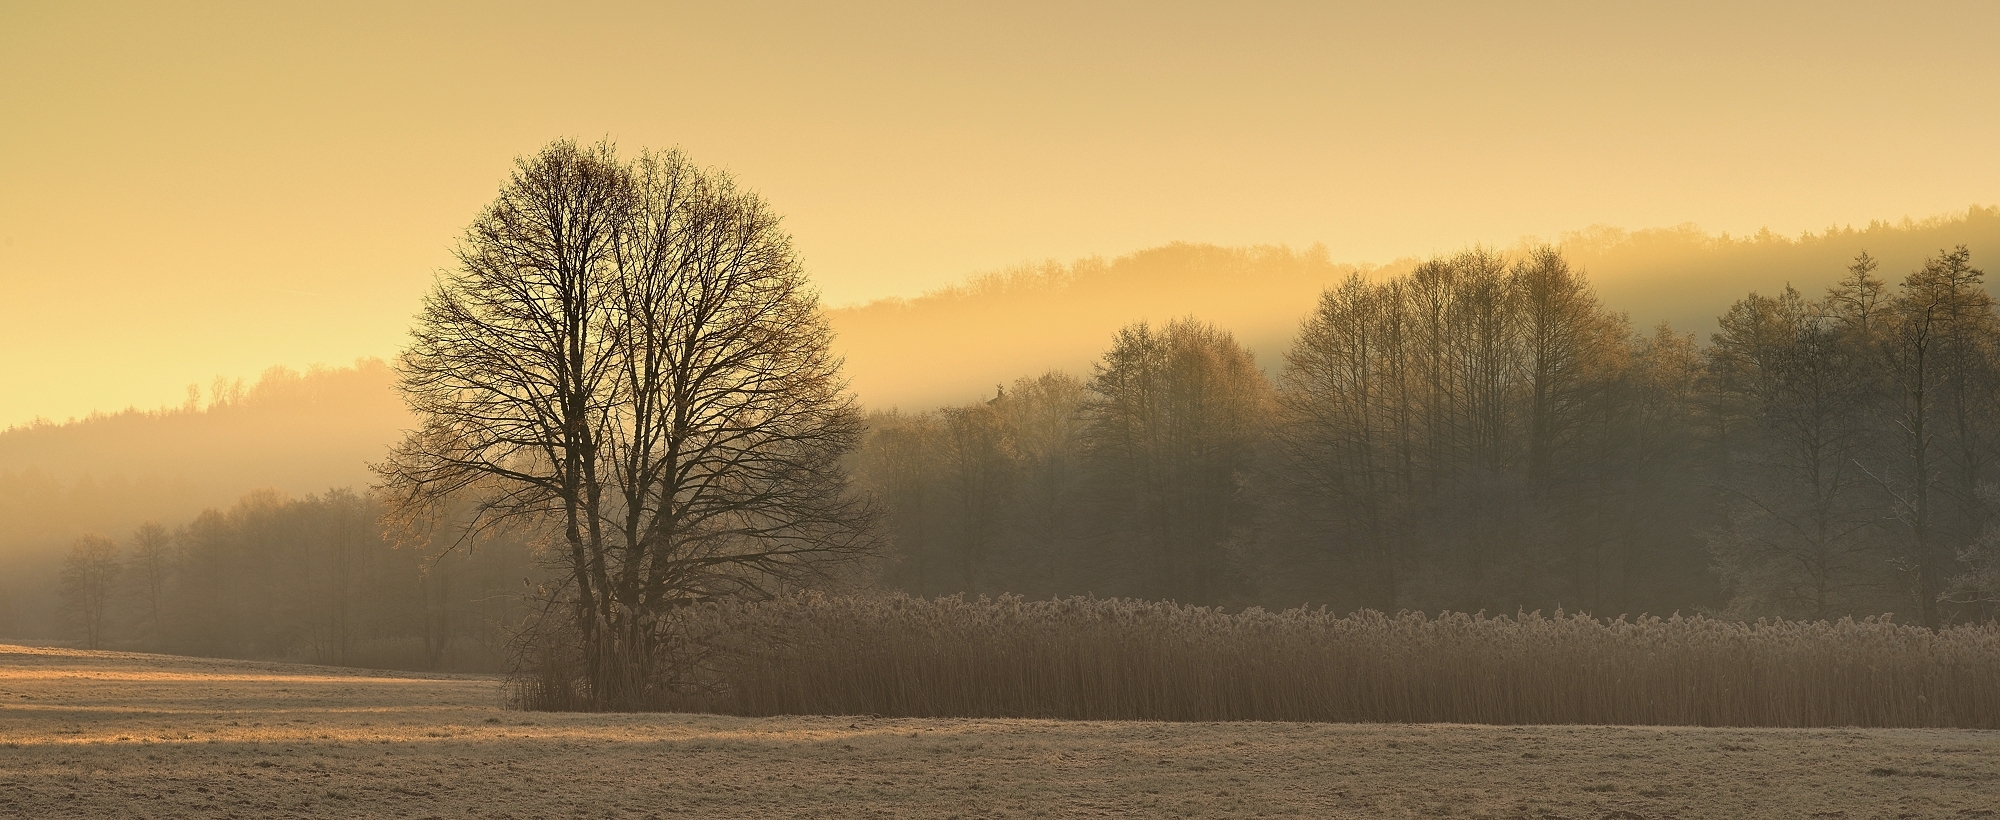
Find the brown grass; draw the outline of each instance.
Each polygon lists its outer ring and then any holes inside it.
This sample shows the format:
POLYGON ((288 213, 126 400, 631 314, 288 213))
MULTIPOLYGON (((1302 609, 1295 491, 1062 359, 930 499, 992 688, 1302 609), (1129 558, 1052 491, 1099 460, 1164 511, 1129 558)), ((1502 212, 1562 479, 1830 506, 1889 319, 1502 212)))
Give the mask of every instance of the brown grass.
POLYGON ((1602 621, 1579 615, 1501 617, 1360 614, 1346 617, 1310 610, 1236 612, 1135 601, 1074 599, 1053 601, 830 597, 807 595, 758 604, 718 604, 690 611, 683 622, 694 644, 711 648, 704 692, 683 697, 680 708, 744 715, 851 714, 920 717, 1012 717, 1210 721, 1407 722, 1811 727, 1815 726, 2000 728, 2000 626, 1961 626, 1936 633, 1883 620, 1741 623, 1699 617, 1602 621))
POLYGON ((1779 729, 1135 722, 798 716, 761 718, 678 714, 533 714, 503 709, 500 681, 480 676, 419 675, 135 654, 0 646, 0 818, 400 817, 419 818, 669 818, 1420 817, 1621 818, 1992 817, 2000 801, 2000 732, 1932 729, 1779 729))

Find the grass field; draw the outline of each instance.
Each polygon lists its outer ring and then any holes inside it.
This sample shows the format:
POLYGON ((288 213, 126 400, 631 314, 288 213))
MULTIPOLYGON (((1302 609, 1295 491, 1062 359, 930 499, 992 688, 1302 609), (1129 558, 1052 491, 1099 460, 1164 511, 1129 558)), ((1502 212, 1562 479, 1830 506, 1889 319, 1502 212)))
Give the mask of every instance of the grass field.
POLYGON ((0 817, 1237 817, 1808 818, 1955 818, 2000 816, 2000 731, 1928 729, 1732 729, 1651 727, 1183 723, 526 713, 504 709, 500 682, 488 677, 414 674, 0 645, 0 817))
MULTIPOLYGON (((677 620, 687 645, 705 652, 693 680, 710 683, 661 700, 667 709, 740 715, 865 714, 920 718, 1035 717, 1104 720, 1835 728, 2000 728, 2000 624, 1968 624, 1935 631, 1878 618, 1832 622, 1766 621, 1747 623, 1704 617, 1601 620, 1581 613, 1500 617, 1452 613, 1225 610, 1129 599, 917 598, 905 595, 828 596, 810 593, 757 602, 721 601, 684 609, 677 620)), ((573 669, 545 688, 548 706, 580 701, 573 669)))

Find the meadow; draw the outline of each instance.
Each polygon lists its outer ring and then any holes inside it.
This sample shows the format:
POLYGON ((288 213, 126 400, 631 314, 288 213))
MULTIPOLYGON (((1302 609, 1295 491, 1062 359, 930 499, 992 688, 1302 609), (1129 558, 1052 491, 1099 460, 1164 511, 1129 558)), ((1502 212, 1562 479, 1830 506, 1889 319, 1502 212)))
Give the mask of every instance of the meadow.
POLYGON ((509 709, 503 681, 487 676, 418 674, 51 648, 0 646, 0 816, 59 817, 1330 817, 1717 818, 1738 817, 1955 818, 1993 816, 2000 803, 2000 732, 1956 729, 1834 729, 1119 721, 799 715, 755 717, 678 713, 537 713, 509 709))

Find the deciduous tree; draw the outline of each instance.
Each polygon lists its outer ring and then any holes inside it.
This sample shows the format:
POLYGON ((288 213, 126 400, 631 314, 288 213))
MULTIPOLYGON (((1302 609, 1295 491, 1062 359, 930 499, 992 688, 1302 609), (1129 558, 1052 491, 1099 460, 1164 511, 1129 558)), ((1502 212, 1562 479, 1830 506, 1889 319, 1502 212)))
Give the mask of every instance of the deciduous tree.
POLYGON ((71 627, 86 649, 100 649, 107 640, 120 566, 117 543, 95 534, 82 536, 74 541, 64 557, 60 591, 63 607, 69 619, 71 627))
POLYGON ((1083 407, 1085 452, 1090 464, 1100 537, 1116 545, 1130 567, 1135 592, 1147 597, 1214 604, 1226 590, 1232 569, 1227 553, 1233 537, 1250 523, 1253 507, 1245 486, 1268 419, 1269 387, 1251 356, 1228 333, 1193 319, 1180 319, 1157 329, 1142 323, 1121 330, 1088 384, 1092 395, 1083 407))
POLYGON ((525 521, 548 526, 563 545, 561 600, 581 658, 574 691, 550 696, 589 708, 644 708, 670 680, 668 618, 678 608, 697 601, 761 593, 872 549, 872 507, 851 492, 840 460, 861 439, 862 423, 828 347, 830 332, 776 213, 721 172, 700 169, 677 152, 647 153, 627 164, 607 145, 587 147, 564 141, 520 162, 514 176, 466 234, 456 270, 439 277, 401 361, 401 389, 422 423, 378 469, 385 489, 405 513, 468 494, 477 500, 480 522, 525 521))

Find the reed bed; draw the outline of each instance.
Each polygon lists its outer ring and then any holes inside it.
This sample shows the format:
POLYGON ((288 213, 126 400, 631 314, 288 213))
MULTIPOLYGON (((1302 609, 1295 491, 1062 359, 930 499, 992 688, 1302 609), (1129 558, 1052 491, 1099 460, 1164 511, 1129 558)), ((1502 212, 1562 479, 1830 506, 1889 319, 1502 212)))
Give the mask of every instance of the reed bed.
POLYGON ((1584 615, 1331 614, 1324 610, 1226 612, 1171 603, 1077 598, 1040 602, 1006 598, 835 597, 810 594, 757 603, 717 603, 688 609, 679 621, 685 638, 706 660, 670 708, 753 716, 793 714, 869 714, 906 717, 1020 717, 1202 721, 1410 722, 1821 727, 1835 726, 2000 728, 2000 626, 1960 626, 1936 632, 1876 618, 1831 622, 1737 622, 1698 617, 1601 620, 1584 615))

